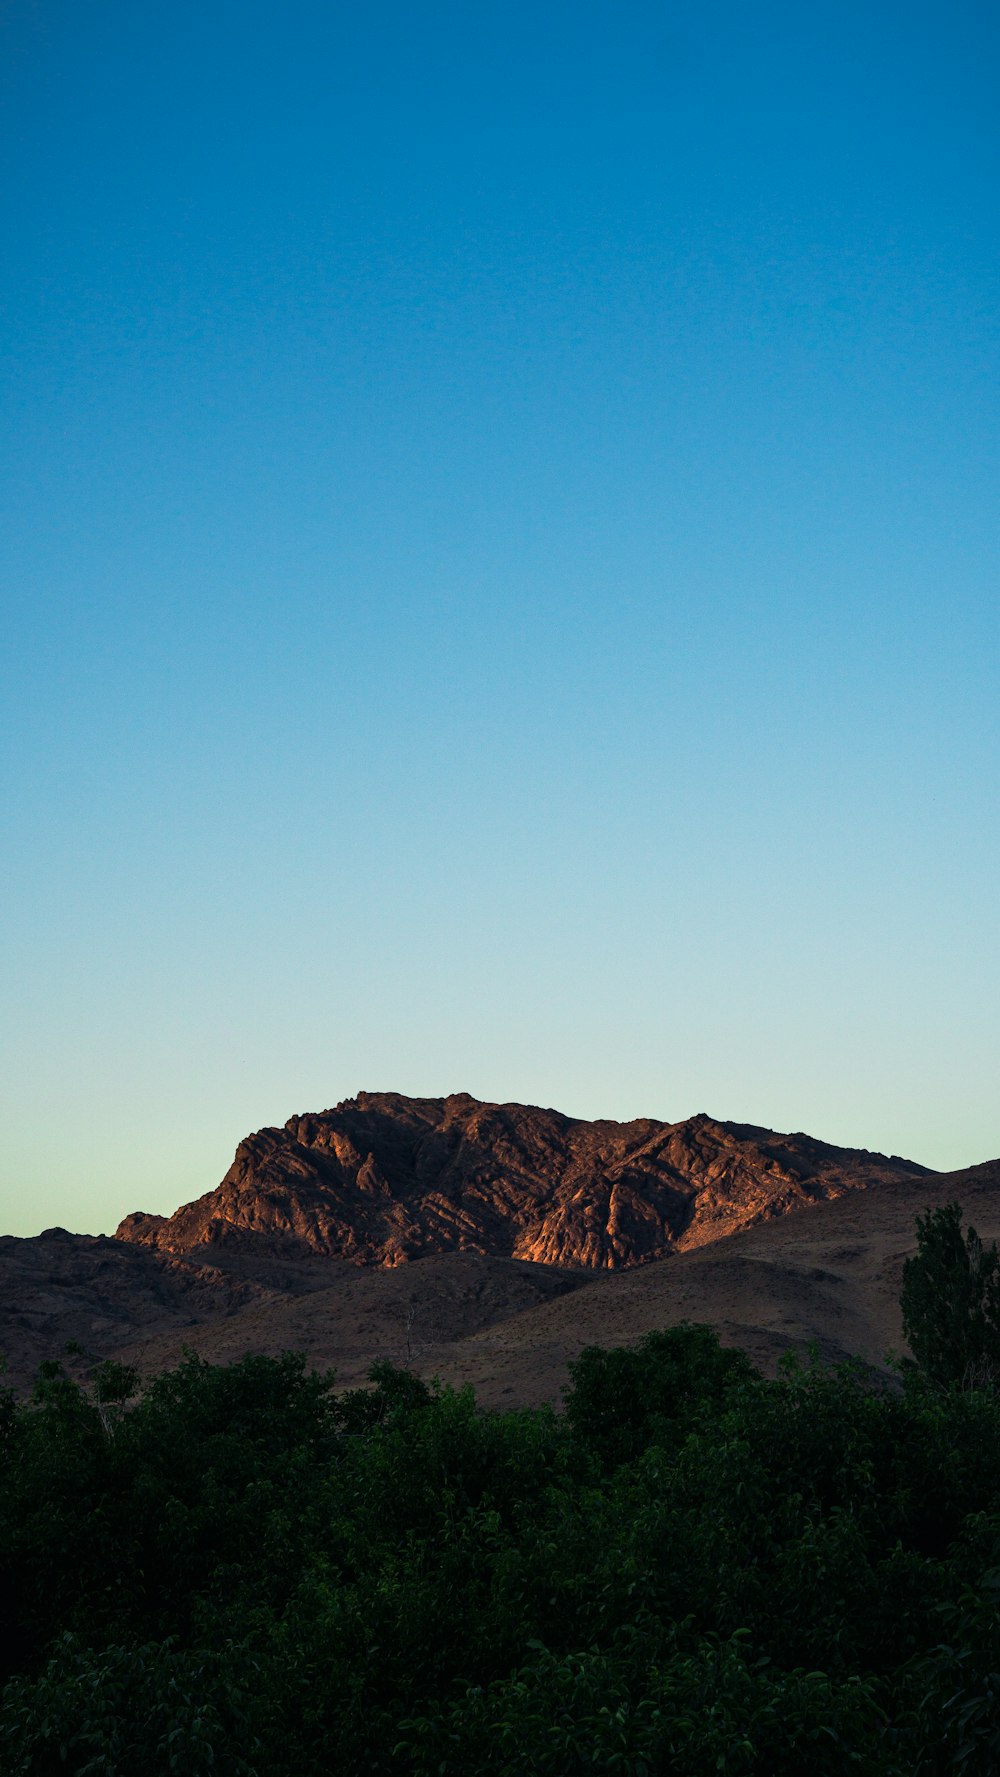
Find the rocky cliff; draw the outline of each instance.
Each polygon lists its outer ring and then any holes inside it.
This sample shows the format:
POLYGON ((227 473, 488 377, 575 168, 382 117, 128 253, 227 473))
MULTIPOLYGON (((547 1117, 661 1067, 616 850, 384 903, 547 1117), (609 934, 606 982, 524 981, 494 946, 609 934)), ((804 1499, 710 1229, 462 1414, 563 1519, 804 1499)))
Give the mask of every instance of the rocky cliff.
POLYGON ((346 1258, 367 1266, 392 1266, 424 1255, 459 1250, 587 1269, 629 1267, 701 1245, 804 1206, 892 1179, 926 1177, 929 1170, 909 1161, 698 1115, 678 1123, 585 1121, 533 1106, 482 1103, 463 1093, 440 1099, 414 1099, 391 1093, 362 1093, 326 1112, 291 1117, 283 1128, 266 1128, 244 1140, 220 1186, 167 1218, 134 1212, 117 1229, 117 1239, 174 1254, 250 1254, 254 1249, 346 1258))

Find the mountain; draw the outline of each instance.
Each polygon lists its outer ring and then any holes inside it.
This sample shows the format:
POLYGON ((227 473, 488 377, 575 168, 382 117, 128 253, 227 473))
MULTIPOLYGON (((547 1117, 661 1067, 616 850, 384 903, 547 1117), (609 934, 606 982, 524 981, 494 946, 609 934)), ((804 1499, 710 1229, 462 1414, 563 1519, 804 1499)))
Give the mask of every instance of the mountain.
POLYGON ((587 1121, 529 1105, 483 1103, 463 1093, 439 1099, 414 1099, 391 1093, 362 1093, 326 1112, 291 1117, 283 1128, 265 1128, 241 1142, 232 1165, 218 1188, 166 1217, 133 1212, 118 1227, 115 1239, 166 1254, 221 1258, 226 1251, 250 1264, 253 1254, 345 1258, 363 1266, 389 1267, 432 1254, 463 1251, 553 1266, 603 1270, 642 1265, 676 1251, 686 1251, 808 1205, 892 1180, 927 1178, 929 1170, 905 1159, 829 1145, 810 1137, 694 1116, 679 1123, 587 1121))
POLYGON ((624 1340, 676 1318, 705 1319, 764 1360, 814 1334, 830 1352, 878 1345, 874 1333, 860 1334, 849 1304, 869 1285, 852 1272, 832 1286, 840 1261, 784 1261, 840 1210, 872 1229, 877 1262, 881 1204, 893 1203, 911 1251, 913 1208, 954 1195, 951 1181, 915 1163, 698 1115, 678 1123, 586 1121, 532 1106, 483 1104, 464 1094, 431 1100, 364 1092, 330 1111, 296 1118, 246 1138, 219 1187, 168 1217, 130 1214, 112 1239, 50 1230, 35 1239, 0 1238, 0 1347, 10 1383, 23 1392, 43 1359, 59 1356, 82 1379, 102 1357, 119 1356, 151 1374, 177 1361, 187 1347, 219 1362, 253 1351, 304 1350, 317 1366, 333 1366, 344 1385, 362 1381, 375 1358, 408 1363, 446 1379, 474 1381, 488 1405, 556 1397, 579 1342, 624 1340), (776 1262, 748 1262, 761 1240, 776 1262))
POLYGON ((586 1345, 629 1345, 648 1332, 686 1320, 707 1323, 771 1375, 783 1353, 816 1347, 824 1364, 855 1356, 880 1367, 888 1353, 905 1351, 899 1304, 903 1264, 916 1249, 915 1216, 943 1202, 958 1201, 986 1244, 1000 1239, 1000 1160, 959 1172, 883 1182, 671 1257, 669 1262, 615 1270, 565 1271, 460 1253, 429 1256, 389 1270, 327 1263, 331 1284, 285 1303, 251 1305, 236 1315, 206 1321, 185 1333, 164 1331, 137 1340, 118 1355, 150 1374, 176 1363, 186 1345, 215 1363, 229 1361, 249 1350, 274 1355, 290 1348, 303 1350, 316 1367, 332 1366, 344 1387, 362 1383, 374 1357, 408 1363, 422 1376, 459 1388, 469 1384, 485 1409, 558 1403, 573 1360, 586 1345))
POLYGON ((687 1321, 711 1324, 723 1343, 743 1349, 765 1373, 774 1374, 781 1356, 792 1350, 805 1359, 812 1346, 826 1365, 857 1357, 879 1369, 889 1354, 906 1354, 899 1301, 905 1260, 916 1252, 915 1218, 938 1205, 957 1201, 985 1244, 1000 1243, 1000 1159, 951 1173, 889 1182, 815 1206, 810 1212, 758 1225, 732 1238, 677 1255, 670 1263, 596 1275, 583 1289, 479 1329, 466 1337, 416 1354, 415 1369, 454 1387, 472 1386, 479 1404, 490 1409, 558 1403, 569 1378, 569 1365, 586 1345, 628 1346, 649 1332, 687 1321))

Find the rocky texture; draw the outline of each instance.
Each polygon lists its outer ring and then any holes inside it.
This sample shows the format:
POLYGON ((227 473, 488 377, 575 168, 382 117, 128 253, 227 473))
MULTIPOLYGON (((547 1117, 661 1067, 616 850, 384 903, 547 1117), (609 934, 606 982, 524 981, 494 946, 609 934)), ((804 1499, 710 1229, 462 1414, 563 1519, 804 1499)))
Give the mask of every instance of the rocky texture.
POLYGON ((999 1160, 955 1172, 889 1182, 819 1205, 808 1214, 788 1216, 678 1256, 669 1263, 594 1275, 585 1288, 482 1329, 435 1352, 417 1354, 415 1369, 454 1387, 471 1386, 483 1407, 557 1405, 569 1380, 569 1365, 586 1345, 629 1345, 651 1331, 688 1321, 711 1324, 724 1343, 742 1348, 765 1373, 774 1374, 782 1356, 792 1350, 806 1362, 812 1349, 826 1365, 857 1357, 879 1370, 889 1354, 906 1354, 899 1303, 904 1263, 916 1250, 915 1217, 938 1205, 956 1200, 986 1245, 1000 1241, 1000 1164, 999 1160))
POLYGON ((326 1263, 331 1287, 200 1324, 183 1335, 160 1334, 121 1353, 149 1373, 175 1362, 183 1342, 211 1361, 226 1362, 249 1350, 277 1355, 287 1348, 302 1349, 317 1368, 333 1367, 344 1387, 361 1383, 374 1357, 409 1363, 419 1374, 459 1388, 470 1384, 483 1408, 559 1404, 573 1360, 585 1345, 628 1345, 650 1331, 686 1320, 711 1324, 725 1343, 738 1346, 771 1375, 783 1354, 817 1349, 824 1364, 855 1356, 881 1367, 887 1353, 905 1350, 898 1302, 904 1261, 916 1249, 915 1217, 937 1204, 956 1199, 987 1244, 1000 1236, 1000 1160, 957 1173, 886 1182, 772 1221, 674 1256, 670 1262, 613 1270, 563 1272, 465 1253, 431 1256, 390 1270, 326 1263))
POLYGON ((900 1158, 835 1147, 801 1134, 786 1135, 698 1115, 679 1123, 584 1121, 536 1107, 482 1103, 463 1093, 440 1099, 413 1099, 394 1094, 363 1093, 327 1112, 290 1118, 283 1129, 267 1128, 243 1141, 220 1187, 166 1218, 136 1212, 121 1222, 116 1239, 164 1254, 242 1258, 245 1265, 274 1253, 335 1256, 377 1268, 455 1250, 590 1270, 631 1267, 697 1247, 805 1206, 891 1180, 926 1178, 929 1170, 900 1158))
POLYGON ((817 1214, 787 1217, 787 1212, 847 1195, 875 1228, 879 1199, 945 1200, 950 1184, 911 1162, 698 1116, 680 1123, 583 1121, 533 1107, 483 1104, 463 1094, 432 1101, 364 1093, 326 1113, 295 1118, 244 1140, 221 1186, 169 1218, 132 1214, 111 1239, 51 1230, 31 1241, 0 1237, 0 1349, 15 1387, 26 1388, 41 1360, 62 1356, 71 1340, 81 1351, 66 1366, 81 1377, 106 1356, 124 1357, 149 1373, 174 1362, 188 1345, 218 1362, 252 1351, 305 1350, 317 1365, 334 1367, 345 1385, 362 1379, 378 1356, 475 1383, 497 1404, 557 1393, 577 1335, 611 1341, 670 1317, 679 1303, 689 1318, 713 1320, 738 1339, 749 1310, 725 1305, 719 1279, 745 1278, 750 1292, 792 1293, 802 1312, 788 1336, 828 1315, 830 1286, 815 1270, 778 1288, 779 1271, 743 1260, 744 1239, 716 1248, 719 1239, 765 1223, 748 1240, 813 1227, 817 1214), (675 1252, 671 1265, 649 1264, 675 1252))

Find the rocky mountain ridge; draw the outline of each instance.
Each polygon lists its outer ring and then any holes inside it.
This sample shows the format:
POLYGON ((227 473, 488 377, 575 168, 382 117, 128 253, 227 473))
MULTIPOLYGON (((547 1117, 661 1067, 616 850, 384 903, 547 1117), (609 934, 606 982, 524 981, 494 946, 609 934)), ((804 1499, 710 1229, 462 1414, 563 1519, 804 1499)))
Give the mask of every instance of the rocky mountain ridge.
MULTIPOLYGON (((365 1092, 329 1111, 299 1117, 246 1138, 220 1186, 168 1217, 132 1214, 111 1239, 52 1230, 32 1239, 0 1238, 0 1348, 10 1384, 26 1392, 42 1360, 62 1357, 71 1373, 86 1378, 100 1359, 117 1355, 153 1374, 191 1347, 218 1362, 255 1350, 300 1349, 348 1383, 363 1380, 374 1357, 423 1362, 445 1375, 450 1351, 532 1315, 565 1296, 580 1297, 580 1326, 587 1324, 586 1302, 620 1286, 628 1299, 641 1280, 681 1301, 690 1318, 732 1319, 709 1288, 704 1300, 681 1279, 716 1277, 702 1267, 726 1235, 768 1236, 823 1223, 836 1198, 850 1198, 875 1229, 881 1200, 900 1192, 922 1202, 949 1191, 949 1181, 910 1161, 697 1115, 677 1123, 586 1121, 532 1106, 484 1104, 462 1093, 434 1100, 365 1092), (818 1204, 815 1215, 788 1214, 818 1204)), ((552 1391, 566 1367, 561 1333, 547 1367, 541 1347, 529 1359, 552 1391)), ((819 1303, 815 1276, 793 1286, 806 1318, 819 1303)), ((501 1368, 487 1388, 501 1405, 527 1381, 506 1382, 501 1368)), ((780 1289, 770 1311, 784 1324, 780 1289)), ((744 1241, 727 1243, 734 1265, 744 1241)))
POLYGON ((901 1158, 832 1146, 800 1133, 790 1135, 697 1115, 679 1122, 582 1120, 540 1107, 485 1103, 462 1093, 435 1100, 365 1092, 327 1111, 293 1117, 281 1128, 265 1128, 243 1141, 220 1186, 166 1218, 135 1212, 120 1224, 115 1239, 168 1254, 221 1258, 223 1253, 275 1252, 347 1259, 366 1266, 388 1267, 431 1254, 465 1251, 550 1265, 598 1270, 635 1266, 699 1246, 802 1207, 889 1180, 925 1178, 930 1170, 901 1158))

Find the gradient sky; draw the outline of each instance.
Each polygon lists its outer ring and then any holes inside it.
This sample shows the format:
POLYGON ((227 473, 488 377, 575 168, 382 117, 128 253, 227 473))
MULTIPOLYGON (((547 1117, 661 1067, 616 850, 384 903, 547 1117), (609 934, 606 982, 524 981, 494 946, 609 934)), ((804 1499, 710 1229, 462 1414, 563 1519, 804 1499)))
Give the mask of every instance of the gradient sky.
POLYGON ((957 1167, 999 1154, 998 533, 998 13, 984 3, 705 4, 192 0, 8 0, 0 14, 2 125, 3 635, 2 1231, 109 1230, 132 1208, 167 1211, 216 1184, 245 1132, 368 1089, 520 1099, 587 1116, 679 1118, 701 1110, 957 1167))

